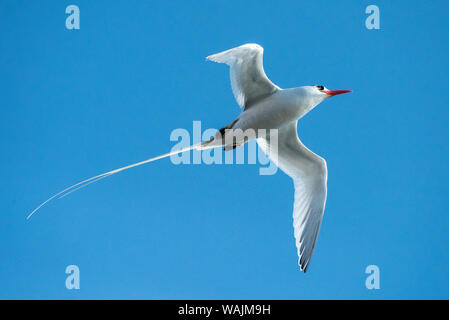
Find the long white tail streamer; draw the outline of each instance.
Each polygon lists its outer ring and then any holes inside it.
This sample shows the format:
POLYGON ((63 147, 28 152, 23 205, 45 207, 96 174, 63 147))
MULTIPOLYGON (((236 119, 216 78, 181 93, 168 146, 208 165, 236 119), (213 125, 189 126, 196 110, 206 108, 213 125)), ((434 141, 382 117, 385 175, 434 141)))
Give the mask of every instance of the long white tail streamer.
POLYGON ((200 143, 178 150, 177 150, 164 154, 139 162, 120 168, 104 173, 100 174, 77 183, 55 194, 35 208, 26 218, 27 220, 42 207, 57 197, 59 199, 64 197, 71 193, 76 191, 90 184, 98 181, 105 178, 122 171, 145 164, 151 162, 174 155, 180 153, 192 150, 198 149, 202 149, 218 147, 218 145, 207 147, 204 146, 211 141, 208 141, 204 143, 200 143))

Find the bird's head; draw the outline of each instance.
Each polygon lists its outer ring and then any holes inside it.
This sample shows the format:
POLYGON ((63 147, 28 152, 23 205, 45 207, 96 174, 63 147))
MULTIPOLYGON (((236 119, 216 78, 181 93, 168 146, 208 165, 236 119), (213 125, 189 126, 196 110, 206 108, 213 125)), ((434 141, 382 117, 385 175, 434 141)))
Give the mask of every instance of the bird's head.
POLYGON ((328 98, 345 93, 352 92, 351 90, 328 90, 325 86, 321 85, 316 85, 310 86, 299 87, 300 91, 300 95, 303 103, 307 106, 307 110, 309 110, 328 98))
POLYGON ((322 100, 326 99, 333 96, 340 95, 340 94, 352 92, 351 90, 330 90, 325 87, 326 86, 320 85, 316 85, 312 86, 308 87, 309 94, 313 95, 314 96, 322 98, 322 100))

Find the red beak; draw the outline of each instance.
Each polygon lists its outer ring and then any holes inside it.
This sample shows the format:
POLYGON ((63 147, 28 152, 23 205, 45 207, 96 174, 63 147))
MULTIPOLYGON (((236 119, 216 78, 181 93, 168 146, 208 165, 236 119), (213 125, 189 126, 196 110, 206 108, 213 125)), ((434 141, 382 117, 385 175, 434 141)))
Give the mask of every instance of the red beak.
POLYGON ((339 95, 340 94, 352 92, 351 90, 323 90, 321 91, 331 96, 339 95))

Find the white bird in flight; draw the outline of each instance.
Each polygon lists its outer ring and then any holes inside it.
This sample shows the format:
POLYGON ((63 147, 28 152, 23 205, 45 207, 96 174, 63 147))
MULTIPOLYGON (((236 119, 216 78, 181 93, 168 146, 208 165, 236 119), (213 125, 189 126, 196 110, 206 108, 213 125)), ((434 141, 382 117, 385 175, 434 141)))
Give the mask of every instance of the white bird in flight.
POLYGON ((87 185, 122 171, 179 153, 191 150, 201 150, 218 147, 223 147, 228 150, 238 147, 250 140, 255 139, 260 147, 278 167, 293 179, 295 191, 294 196, 293 222, 298 256, 298 264, 301 270, 307 271, 317 240, 325 207, 327 190, 327 168, 325 160, 308 149, 299 139, 297 133, 297 126, 298 120, 327 98, 344 93, 351 92, 350 90, 329 90, 322 85, 306 86, 287 89, 282 89, 271 82, 266 75, 263 68, 263 48, 257 44, 245 44, 238 47, 208 56, 207 60, 229 65, 232 90, 235 97, 242 110, 239 116, 229 125, 219 130, 214 138, 203 142, 98 175, 82 181, 59 192, 42 203, 27 216, 27 220, 45 204, 54 199, 63 197, 87 185), (275 129, 277 133, 276 139, 268 133, 263 136, 257 134, 244 137, 234 132, 248 132, 249 129, 259 133, 261 128, 267 131, 275 129))

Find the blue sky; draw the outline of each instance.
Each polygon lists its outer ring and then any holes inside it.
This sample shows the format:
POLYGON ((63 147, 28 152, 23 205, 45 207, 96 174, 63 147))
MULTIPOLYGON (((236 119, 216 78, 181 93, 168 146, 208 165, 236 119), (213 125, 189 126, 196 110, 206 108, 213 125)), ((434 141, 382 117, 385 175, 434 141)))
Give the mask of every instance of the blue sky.
POLYGON ((0 298, 25 299, 360 299, 449 298, 448 127, 448 1, 241 1, 72 1, 4 1, 0 1, 0 123, 1 137, 0 180, 0 298), (175 143, 168 138, 174 128, 192 130, 192 120, 201 120, 204 128, 218 128, 231 122, 240 112, 231 92, 227 67, 205 61, 204 56, 249 42, 257 42, 265 48, 264 65, 269 78, 282 88, 320 84, 332 89, 351 89, 355 92, 325 101, 299 122, 299 134, 304 144, 327 160, 329 174, 327 206, 317 246, 307 275, 299 272, 292 226, 293 186, 290 178, 280 171, 274 176, 259 176, 259 165, 174 165, 167 159, 121 173, 48 205, 28 222, 25 215, 48 196, 79 180, 169 151, 175 143), (81 30, 65 29, 65 7, 71 4, 80 6, 81 30), (80 266, 81 290, 65 289, 65 267, 72 264, 80 266), (372 264, 380 266, 380 290, 365 289, 365 267, 372 264), (380 30, 365 29, 365 8, 372 3, 380 8, 380 30))

